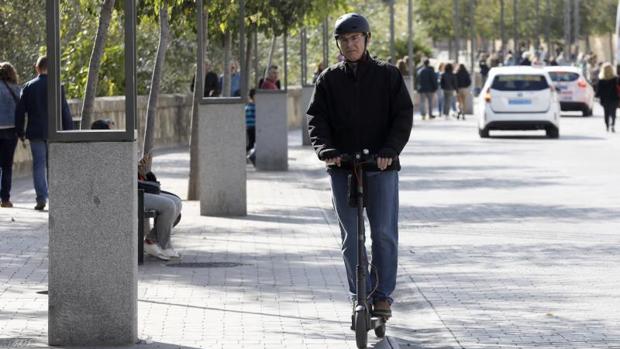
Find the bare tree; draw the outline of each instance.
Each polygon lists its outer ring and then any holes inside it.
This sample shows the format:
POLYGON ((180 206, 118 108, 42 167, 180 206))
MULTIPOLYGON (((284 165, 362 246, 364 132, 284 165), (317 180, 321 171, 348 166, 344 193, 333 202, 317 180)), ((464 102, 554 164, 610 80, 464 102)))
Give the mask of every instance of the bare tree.
POLYGON ((93 121, 92 117, 98 82, 98 74, 107 36, 109 26, 114 8, 115 0, 104 0, 99 17, 99 22, 94 44, 90 59, 87 82, 85 89, 84 98, 82 106, 80 128, 83 129, 88 129, 93 121))
POLYGON ((165 56, 169 40, 169 17, 167 0, 162 0, 159 12, 160 34, 155 64, 152 75, 146 114, 146 121, 143 150, 143 156, 146 160, 146 167, 147 171, 151 169, 152 150, 154 145, 155 121, 157 111, 158 99, 160 91, 160 84, 165 60, 165 56))

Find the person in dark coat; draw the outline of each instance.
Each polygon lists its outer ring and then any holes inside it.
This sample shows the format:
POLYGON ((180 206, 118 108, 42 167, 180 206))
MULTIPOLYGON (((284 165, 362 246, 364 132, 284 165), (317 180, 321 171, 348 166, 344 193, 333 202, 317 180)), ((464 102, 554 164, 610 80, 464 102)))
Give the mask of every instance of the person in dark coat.
POLYGON ((434 96, 438 88, 438 84, 434 68, 430 66, 430 62, 427 58, 423 63, 423 67, 418 70, 416 82, 416 89, 420 96, 420 111, 423 121, 426 117, 428 107, 428 114, 431 119, 435 117, 432 113, 432 109, 434 96))
POLYGON ((343 240, 342 248, 351 298, 355 299, 356 289, 355 276, 357 236, 357 211, 348 205, 347 184, 351 171, 350 164, 342 163, 342 155, 360 152, 364 149, 377 156, 376 163, 366 168, 367 202, 366 212, 370 221, 372 244, 372 258, 377 273, 369 273, 368 290, 374 290, 371 301, 373 315, 387 319, 391 316, 392 293, 395 288, 398 257, 398 172, 400 168, 399 155, 408 142, 413 122, 413 105, 402 76, 395 66, 372 58, 367 49, 371 36, 369 24, 363 16, 349 12, 336 20, 334 36, 345 61, 331 66, 321 73, 317 80, 307 112, 310 139, 318 158, 326 163, 330 177, 333 201, 343 240))
POLYGON ((615 127, 616 111, 619 101, 618 91, 619 87, 618 83, 618 79, 611 64, 607 62, 602 66, 596 91, 596 97, 598 97, 604 110, 604 118, 607 132, 615 132, 615 127))
POLYGON ((440 79, 440 86, 443 91, 444 98, 443 105, 443 114, 448 120, 451 105, 454 97, 455 91, 457 91, 457 82, 455 74, 453 72, 453 64, 449 63, 445 65, 444 71, 440 79))
MULTIPOLYGON (((217 74, 211 70, 211 63, 209 60, 205 60, 204 69, 205 77, 203 89, 203 97, 218 97, 220 94, 219 83, 217 74)), ((192 92, 194 91, 195 81, 195 75, 192 80, 191 87, 192 92)))
MULTIPOLYGON (((33 163, 33 178, 36 195, 36 203, 35 210, 43 210, 46 206, 48 195, 47 177, 48 129, 47 80, 47 57, 43 56, 38 59, 35 68, 38 76, 25 84, 22 91, 15 113, 16 132, 18 136, 23 141, 26 137, 30 141, 33 163), (24 126, 26 123, 26 114, 27 116, 27 124, 24 132, 24 126)), ((70 130, 73 128, 71 116, 68 104, 65 97, 64 89, 61 89, 62 127, 63 130, 70 130)))
POLYGON ((458 106, 457 118, 458 120, 461 116, 464 121, 465 119, 466 103, 472 81, 471 82, 471 77, 464 64, 459 64, 456 74, 457 88, 457 100, 458 106))

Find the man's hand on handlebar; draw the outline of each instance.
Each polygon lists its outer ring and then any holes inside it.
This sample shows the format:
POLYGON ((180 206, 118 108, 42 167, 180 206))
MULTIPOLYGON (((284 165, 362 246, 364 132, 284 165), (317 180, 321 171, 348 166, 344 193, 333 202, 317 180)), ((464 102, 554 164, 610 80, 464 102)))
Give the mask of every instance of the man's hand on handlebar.
MULTIPOLYGON (((377 167, 382 171, 389 167, 392 163, 394 159, 390 158, 377 157, 376 160, 377 167)), ((334 165, 334 164, 339 167, 341 166, 342 159, 343 158, 339 156, 337 157, 325 159, 326 164, 329 165, 334 165)))
POLYGON ((391 158, 378 157, 376 158, 377 166, 382 172, 384 170, 392 164, 393 159, 391 158))
POLYGON ((339 157, 325 159, 326 164, 329 165, 335 164, 336 166, 340 167, 341 165, 341 160, 342 160, 340 156, 337 156, 339 157))

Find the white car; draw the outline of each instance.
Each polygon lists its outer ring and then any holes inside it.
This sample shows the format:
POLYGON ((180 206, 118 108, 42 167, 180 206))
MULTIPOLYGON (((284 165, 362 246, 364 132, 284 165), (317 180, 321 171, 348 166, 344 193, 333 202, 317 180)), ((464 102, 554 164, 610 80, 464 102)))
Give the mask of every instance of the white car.
POLYGON ((478 98, 476 112, 478 120, 479 137, 488 138, 490 130, 545 130, 548 137, 553 138, 559 138, 560 107, 552 81, 546 70, 529 66, 510 66, 506 67, 495 67, 490 70, 488 78, 478 98))
POLYGON ((561 110, 574 111, 581 111, 584 116, 592 116, 592 112, 594 105, 594 91, 592 87, 584 77, 581 69, 577 67, 565 66, 549 66, 544 68, 549 74, 554 83, 560 104, 561 110))

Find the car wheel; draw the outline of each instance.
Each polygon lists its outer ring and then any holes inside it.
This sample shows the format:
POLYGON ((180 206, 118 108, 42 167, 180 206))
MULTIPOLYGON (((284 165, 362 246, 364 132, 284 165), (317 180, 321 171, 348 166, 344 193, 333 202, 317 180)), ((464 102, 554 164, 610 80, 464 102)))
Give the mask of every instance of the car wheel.
POLYGON ((478 129, 480 138, 489 138, 489 129, 485 127, 484 129, 478 129))
POLYGON ((593 112, 589 107, 586 106, 582 109, 583 117, 588 117, 592 116, 593 112))
POLYGON ((559 138, 559 129, 556 127, 553 126, 546 128, 546 136, 550 138, 556 139, 559 138))

